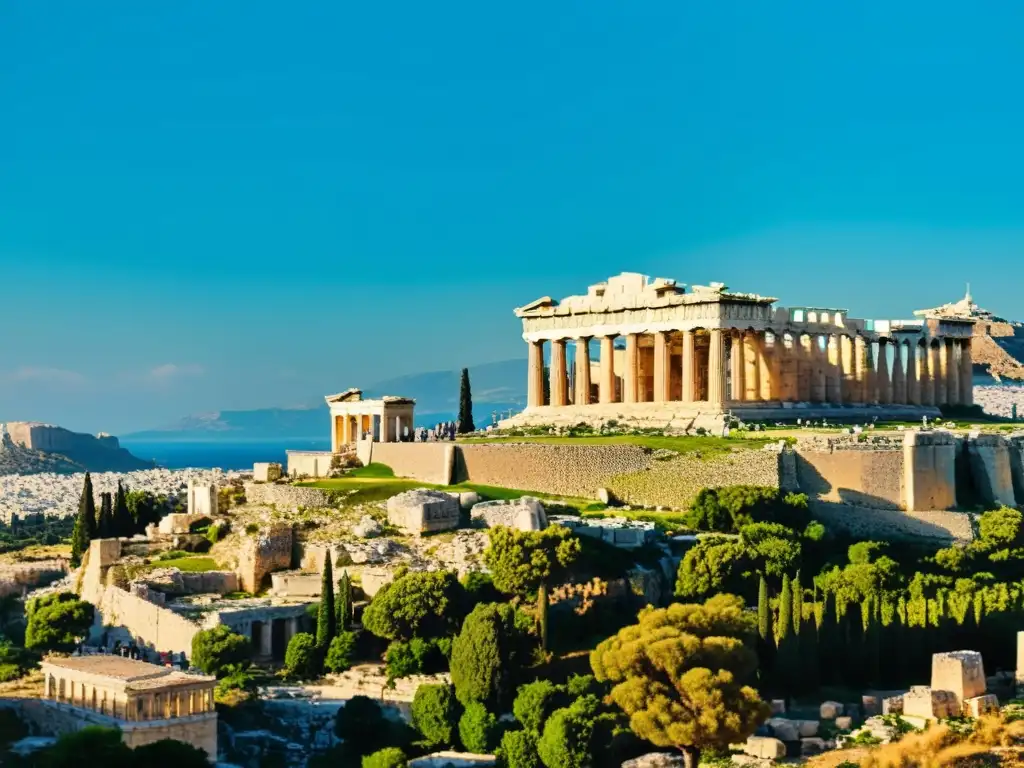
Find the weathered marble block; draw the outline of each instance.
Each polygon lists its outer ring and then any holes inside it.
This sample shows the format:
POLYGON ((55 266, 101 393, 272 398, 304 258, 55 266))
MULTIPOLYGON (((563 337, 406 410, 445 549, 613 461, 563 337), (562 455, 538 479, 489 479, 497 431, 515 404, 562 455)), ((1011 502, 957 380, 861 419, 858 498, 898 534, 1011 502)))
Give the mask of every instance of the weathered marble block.
POLYGON ((959 716, 961 709, 959 700, 953 692, 946 690, 937 690, 928 686, 913 686, 909 692, 903 696, 903 714, 908 717, 918 717, 930 720, 959 716))
POLYGON ((533 497, 525 496, 518 499, 481 502, 472 506, 471 518, 489 528, 501 526, 526 531, 537 531, 545 529, 548 523, 545 509, 539 500, 533 497))
POLYGON ((986 694, 981 696, 966 699, 964 703, 967 714, 975 718, 999 710, 999 702, 997 697, 993 694, 986 694))
POLYGON ((981 654, 975 651, 955 651, 933 654, 931 685, 932 690, 953 692, 959 705, 968 699, 984 695, 986 691, 985 675, 981 654))
POLYGON ((447 493, 422 489, 418 489, 405 492, 392 497, 387 502, 388 516, 389 522, 411 534, 416 535, 457 528, 459 523, 460 513, 459 501, 447 493))

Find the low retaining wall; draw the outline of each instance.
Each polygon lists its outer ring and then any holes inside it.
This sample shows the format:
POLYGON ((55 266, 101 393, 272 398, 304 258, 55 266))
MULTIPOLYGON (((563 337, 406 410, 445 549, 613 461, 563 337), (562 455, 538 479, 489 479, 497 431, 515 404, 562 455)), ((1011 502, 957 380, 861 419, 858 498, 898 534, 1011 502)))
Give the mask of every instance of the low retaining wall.
POLYGON ((433 443, 376 443, 368 443, 368 459, 365 463, 377 463, 384 464, 392 468, 396 475, 413 479, 432 484, 443 485, 453 484, 453 469, 457 447, 454 443, 437 442, 433 443))
POLYGON ((292 477, 298 476, 321 477, 326 477, 330 474, 333 457, 332 452, 318 451, 287 451, 287 474, 292 477))
POLYGON ((903 478, 904 470, 904 452, 902 440, 860 442, 833 439, 802 442, 795 453, 797 488, 811 497, 826 501, 878 509, 901 509, 904 502, 903 478))
POLYGON ((831 528, 838 529, 860 539, 905 540, 919 541, 930 540, 943 544, 954 542, 970 542, 974 537, 971 514, 949 511, 909 511, 889 509, 870 508, 851 504, 811 501, 810 505, 812 516, 831 528))
POLYGON ((319 508, 331 506, 330 494, 322 489, 281 484, 248 482, 244 484, 246 501, 252 504, 261 504, 288 507, 303 506, 301 507, 319 508))

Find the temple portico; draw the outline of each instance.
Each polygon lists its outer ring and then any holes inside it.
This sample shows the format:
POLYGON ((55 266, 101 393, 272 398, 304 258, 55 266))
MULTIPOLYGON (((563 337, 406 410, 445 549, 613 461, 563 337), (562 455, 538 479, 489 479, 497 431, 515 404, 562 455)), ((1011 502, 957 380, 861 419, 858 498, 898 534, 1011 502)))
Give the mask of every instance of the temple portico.
POLYGON ((342 393, 325 397, 331 414, 332 451, 338 453, 342 446, 353 444, 361 440, 371 440, 375 442, 394 442, 410 439, 414 428, 413 416, 415 400, 399 397, 387 396, 378 399, 364 400, 359 389, 350 389, 342 393))
POLYGON ((799 415, 848 416, 858 409, 884 418, 936 416, 940 405, 972 405, 972 321, 945 317, 926 317, 909 321, 852 319, 843 308, 775 307, 776 299, 753 294, 729 292, 723 284, 686 287, 666 279, 625 273, 590 287, 586 296, 572 296, 557 302, 547 296, 518 309, 528 347, 528 403, 525 411, 504 424, 553 424, 618 420, 673 426, 716 426, 728 412, 742 418, 794 418, 799 415), (575 352, 571 366, 566 356, 570 347, 575 352))

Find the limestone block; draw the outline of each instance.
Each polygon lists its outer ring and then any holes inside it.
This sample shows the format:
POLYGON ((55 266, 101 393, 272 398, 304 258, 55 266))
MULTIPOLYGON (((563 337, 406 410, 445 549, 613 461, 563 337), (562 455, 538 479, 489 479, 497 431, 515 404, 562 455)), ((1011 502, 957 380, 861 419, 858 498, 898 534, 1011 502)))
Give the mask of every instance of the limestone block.
POLYGON ((786 747, 778 738, 752 736, 747 739, 743 749, 744 753, 753 757, 772 760, 784 758, 787 752, 786 747))
POLYGON ((956 506, 956 474, 955 470, 956 440, 950 433, 909 431, 904 434, 904 483, 903 500, 904 508, 909 511, 947 510, 956 506))
POLYGON ((274 482, 282 477, 282 467, 280 463, 254 463, 253 475, 255 482, 274 482))
POLYGON ((387 501, 388 519, 390 523, 414 535, 458 528, 460 514, 459 502, 448 493, 421 489, 404 492, 392 497, 387 501))
POLYGON ((352 528, 353 534, 362 538, 372 538, 383 534, 383 529, 379 522, 365 514, 352 528))
POLYGON ((991 693, 979 696, 965 699, 965 708, 968 714, 972 717, 978 718, 985 714, 998 711, 999 707, 999 702, 997 697, 991 693))
POLYGON ((471 508, 475 505, 481 502, 481 497, 476 491, 466 491, 458 494, 459 502, 461 508, 466 509, 471 508))
POLYGON ((837 729, 846 731, 852 729, 852 717, 848 716, 840 716, 835 719, 835 725, 837 729))
POLYGON ((773 700, 770 702, 771 712, 774 716, 775 715, 785 714, 786 710, 786 704, 785 700, 773 700))
POLYGON ((874 696, 864 695, 861 699, 861 711, 865 717, 869 717, 881 714, 881 703, 878 697, 874 696))
POLYGON ((985 674, 981 654, 975 651, 955 651, 933 654, 931 685, 932 690, 952 692, 960 705, 965 700, 983 695, 986 691, 985 674))
POLYGON ((187 511, 189 515, 195 515, 199 517, 215 517, 218 512, 218 486, 214 483, 200 484, 190 480, 188 485, 187 498, 187 511))
POLYGON ((540 501, 533 497, 526 496, 511 500, 501 500, 478 503, 472 507, 471 516, 472 520, 488 528, 502 526, 525 531, 533 531, 542 530, 547 527, 548 522, 545 510, 540 501))
POLYGON ((801 739, 801 756, 808 756, 822 753, 828 749, 827 743, 824 739, 816 737, 810 737, 801 739))
POLYGON ((612 500, 612 495, 608 488, 600 487, 597 491, 597 500, 606 505, 610 504, 612 500))
POLYGON ((237 570, 239 583, 243 591, 255 593, 261 589, 264 578, 273 571, 290 569, 292 557, 293 530, 291 525, 279 523, 263 527, 254 533, 242 536, 238 554, 238 565, 237 570))
POLYGON ((986 435, 974 433, 967 441, 967 450, 973 484, 984 501, 993 505, 999 504, 1012 507, 1016 504, 1010 458, 1010 444, 1002 435, 986 435))
POLYGON ((903 695, 899 695, 882 699, 882 715, 895 714, 903 714, 903 695))
POLYGON ((796 741, 800 739, 800 734, 797 722, 782 718, 773 718, 766 721, 774 737, 782 741, 796 741))
POLYGON ((903 696, 903 714, 907 717, 917 717, 929 720, 958 716, 961 710, 959 701, 953 692, 945 690, 936 690, 928 686, 914 686, 908 693, 903 696))
POLYGON ((813 720, 797 720, 799 732, 801 738, 817 737, 820 725, 819 721, 813 720))
POLYGON ((844 708, 841 703, 833 701, 826 701, 821 704, 819 713, 822 720, 833 720, 843 714, 844 708))

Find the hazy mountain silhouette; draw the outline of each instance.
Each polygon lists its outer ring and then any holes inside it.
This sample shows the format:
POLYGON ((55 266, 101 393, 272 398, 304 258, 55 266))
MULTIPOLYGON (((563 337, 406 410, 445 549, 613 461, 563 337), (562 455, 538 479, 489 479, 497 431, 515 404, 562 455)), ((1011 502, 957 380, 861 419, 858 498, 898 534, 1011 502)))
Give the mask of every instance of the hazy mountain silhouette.
MULTIPOLYGON (((175 423, 164 427, 123 435, 131 441, 223 441, 295 439, 326 439, 329 434, 329 422, 326 405, 322 401, 307 408, 273 408, 238 411, 223 411, 187 416, 175 423)), ((460 369, 407 375, 382 381, 364 389, 364 397, 373 398, 388 395, 411 397, 416 400, 416 423, 428 426, 442 420, 456 419, 459 402, 460 369)), ((510 410, 520 411, 525 404, 526 360, 518 359, 470 367, 475 422, 478 426, 489 424, 496 410, 501 418, 510 410)))

